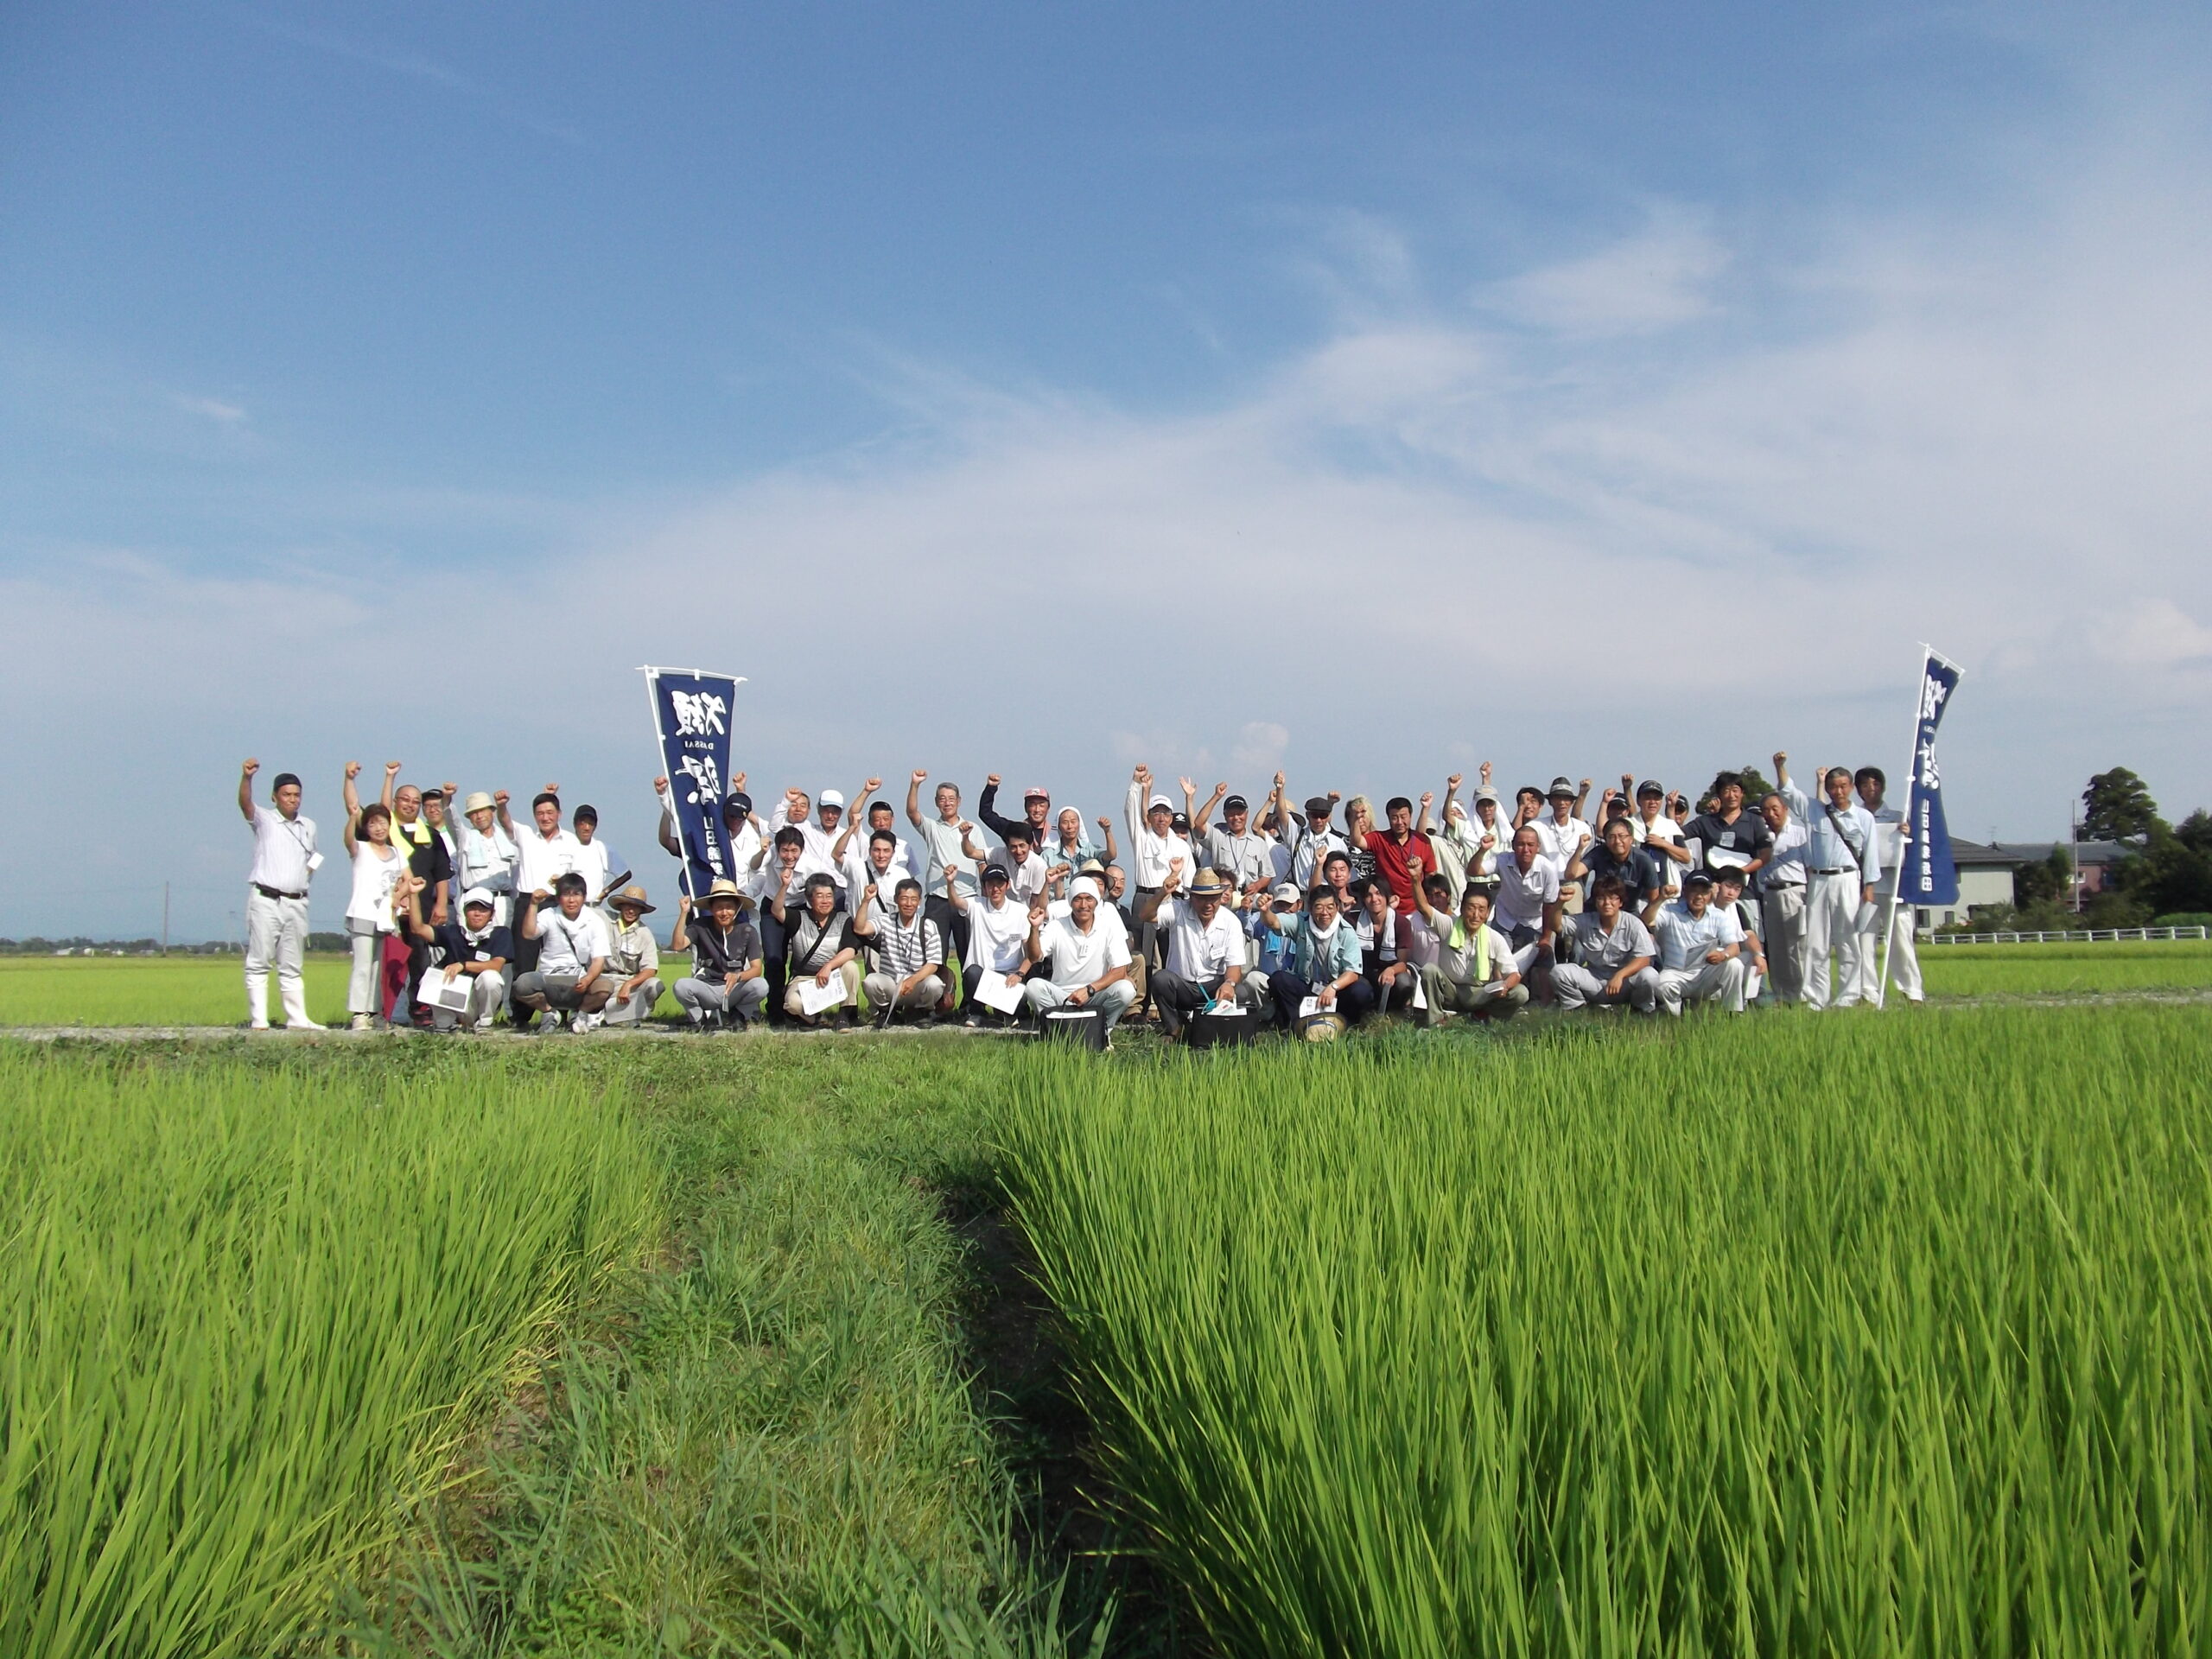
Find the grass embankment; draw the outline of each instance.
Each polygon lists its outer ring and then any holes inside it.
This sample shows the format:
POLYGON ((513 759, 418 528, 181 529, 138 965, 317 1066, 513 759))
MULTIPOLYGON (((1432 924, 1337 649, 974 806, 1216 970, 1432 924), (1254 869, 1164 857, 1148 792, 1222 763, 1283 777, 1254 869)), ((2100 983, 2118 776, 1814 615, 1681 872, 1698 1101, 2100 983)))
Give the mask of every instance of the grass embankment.
POLYGON ((2135 942, 2132 941, 1948 946, 1923 944, 1917 954, 1930 995, 2039 995, 2190 989, 2212 986, 2212 941, 2135 942))
POLYGON ((1797 1022, 1699 1020, 1490 1045, 1382 1043, 1154 1066, 1052 1066, 1019 1079, 1009 1133, 1022 1213, 1072 1338, 1109 1471, 1227 1650, 1272 1654, 2196 1653, 2212 1642, 2212 1163, 2203 1068, 2212 1010, 2041 1008, 1797 1022))
POLYGON ((424 1493, 469 1421, 597 1277, 638 1249, 652 1217, 657 1175, 614 1103, 571 1080, 519 1076, 498 1064, 419 1067, 406 1081, 357 1068, 67 1054, 0 1046, 0 1279, 7 1361, 0 1369, 0 1652, 39 1656, 264 1653, 317 1624, 336 1576, 394 1535, 396 1502, 424 1493))

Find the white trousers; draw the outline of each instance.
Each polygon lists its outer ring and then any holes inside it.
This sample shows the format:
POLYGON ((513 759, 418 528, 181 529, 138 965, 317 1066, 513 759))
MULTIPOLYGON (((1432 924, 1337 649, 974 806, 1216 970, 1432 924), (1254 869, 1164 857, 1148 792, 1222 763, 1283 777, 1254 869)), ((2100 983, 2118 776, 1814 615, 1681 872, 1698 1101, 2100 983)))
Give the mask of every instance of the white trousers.
POLYGON ((439 1030, 451 1030, 457 1023, 486 1027, 505 1005, 508 989, 508 973, 504 969, 467 977, 470 998, 466 1010, 457 1012, 441 1008, 433 1011, 433 1026, 439 1030))
POLYGON ((303 957, 308 927, 308 907, 307 899, 275 899, 250 886, 246 903, 244 975, 250 1022, 257 1027, 267 1024, 267 978, 272 962, 277 971, 283 1010, 287 1025, 303 1026, 309 1022, 304 1001, 303 957))
POLYGON ((1849 1007, 1859 1000, 1859 938, 1858 916, 1862 884, 1857 872, 1848 871, 1837 874, 1813 874, 1808 879, 1806 920, 1807 963, 1803 1000, 1807 1007, 1817 1010, 1831 1006, 1830 955, 1835 957, 1834 1007, 1849 1007))
POLYGON ((1700 963, 1695 968, 1659 970, 1657 988, 1659 1005, 1667 1014, 1680 1016, 1684 1001, 1713 1001, 1721 1003, 1730 1013, 1744 1012, 1746 966, 1741 957, 1731 957, 1719 963, 1700 963))
POLYGON ((1807 963, 1807 912, 1805 887, 1799 885, 1768 890, 1761 898, 1762 942, 1764 945, 1771 988, 1777 1001, 1796 1001, 1803 996, 1807 963))
POLYGON ((658 976, 648 979, 634 995, 626 999, 619 997, 610 1001, 602 1012, 603 1022, 609 1025, 627 1024, 641 1024, 655 1006, 662 988, 658 976))
MULTIPOLYGON (((1925 995, 1916 954, 1916 925, 1913 907, 1898 903, 1890 934, 1888 979, 1909 1001, 1921 1001, 1925 995)), ((1859 1001, 1874 1001, 1878 982, 1883 971, 1880 952, 1883 917, 1890 901, 1879 893, 1873 904, 1860 906, 1856 920, 1859 940, 1859 957, 1853 990, 1859 1001)))

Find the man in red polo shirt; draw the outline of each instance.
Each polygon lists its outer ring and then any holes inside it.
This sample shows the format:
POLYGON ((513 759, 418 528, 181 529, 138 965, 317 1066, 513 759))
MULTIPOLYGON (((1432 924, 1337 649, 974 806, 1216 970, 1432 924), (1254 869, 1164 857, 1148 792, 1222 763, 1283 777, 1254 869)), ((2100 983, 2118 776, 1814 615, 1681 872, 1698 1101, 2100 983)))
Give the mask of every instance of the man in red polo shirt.
MULTIPOLYGON (((1409 874, 1408 859, 1417 859, 1424 871, 1438 868, 1438 858, 1428 837, 1414 829, 1414 803, 1403 796, 1393 798, 1386 804, 1387 832, 1368 837, 1367 849, 1375 860, 1377 876, 1389 886, 1393 908, 1409 916, 1416 909, 1415 879, 1409 874)), ((1425 793, 1420 802, 1425 815, 1433 802, 1433 793, 1425 793)))

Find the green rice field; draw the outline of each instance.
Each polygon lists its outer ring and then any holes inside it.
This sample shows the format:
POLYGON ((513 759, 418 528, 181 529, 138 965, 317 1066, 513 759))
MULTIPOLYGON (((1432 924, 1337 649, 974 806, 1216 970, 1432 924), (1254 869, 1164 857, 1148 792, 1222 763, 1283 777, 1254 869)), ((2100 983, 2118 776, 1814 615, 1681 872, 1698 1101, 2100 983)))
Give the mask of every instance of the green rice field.
POLYGON ((2202 1081, 2212 1007, 1994 1001, 1879 1017, 1560 1020, 1186 1056, 1137 1034, 1103 1059, 946 1033, 821 1041, 0 1043, 0 1269, 10 1325, 0 1380, 0 1653, 436 1655, 2176 1654, 2212 1649, 2212 1103, 2202 1081))
POLYGON ((1972 1010, 1883 1023, 1696 1021, 1681 1030, 1508 1045, 1376 1045, 1097 1073, 1053 1065, 1020 1078, 1007 1133, 1018 1209, 1066 1320, 1103 1463, 1224 1651, 1276 1655, 2199 1653, 2212 1643, 2212 1121, 2203 1080, 2212 1009, 1972 1010))
MULTIPOLYGON (((0 958, 0 1026, 242 1026, 245 1017, 240 963, 236 957, 0 958)), ((1922 947, 1921 957, 1929 994, 1934 996, 2042 995, 2212 988, 2212 942, 2185 942, 1922 947)), ((340 955, 310 954, 305 968, 309 1014, 324 1023, 344 1023, 347 963, 340 955)), ((665 991, 656 1013, 672 1019, 679 1010, 665 991)), ((281 1021, 271 987, 271 1017, 281 1021)))

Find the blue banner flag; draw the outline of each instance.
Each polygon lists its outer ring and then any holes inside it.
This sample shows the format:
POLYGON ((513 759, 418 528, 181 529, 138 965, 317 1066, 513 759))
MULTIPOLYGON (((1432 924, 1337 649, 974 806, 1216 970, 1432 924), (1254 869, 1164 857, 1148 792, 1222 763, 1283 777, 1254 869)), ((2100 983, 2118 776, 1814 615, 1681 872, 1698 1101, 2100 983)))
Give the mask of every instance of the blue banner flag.
POLYGON ((680 882, 683 892, 696 902, 716 879, 739 880, 721 817, 730 761, 730 727, 737 677, 689 671, 647 667, 646 673, 678 841, 683 850, 680 882))
POLYGON ((1899 901, 1913 906, 1943 906, 1957 902, 1959 883, 1942 800, 1940 773, 1934 746, 1937 729, 1961 678, 1960 668, 1929 649, 1925 655, 1920 690, 1910 792, 1906 821, 1910 827, 1897 891, 1899 901))

